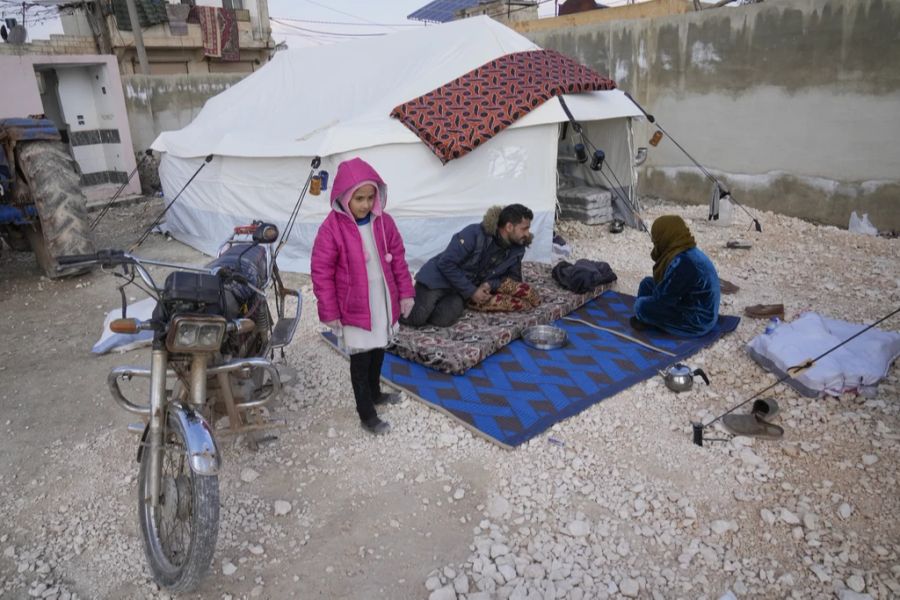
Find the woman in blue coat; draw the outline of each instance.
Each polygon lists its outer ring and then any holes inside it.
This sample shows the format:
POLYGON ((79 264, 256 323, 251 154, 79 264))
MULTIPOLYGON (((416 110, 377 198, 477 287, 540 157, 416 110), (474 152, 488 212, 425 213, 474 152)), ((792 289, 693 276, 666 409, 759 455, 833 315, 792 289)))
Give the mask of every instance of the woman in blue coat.
POLYGON ((685 337, 700 337, 711 331, 717 322, 720 298, 720 285, 716 269, 708 257, 696 247, 696 243, 688 227, 680 216, 666 215, 656 219, 651 228, 652 250, 651 257, 654 261, 653 276, 644 278, 640 284, 631 322, 636 329, 646 329, 649 325, 674 335, 685 337))

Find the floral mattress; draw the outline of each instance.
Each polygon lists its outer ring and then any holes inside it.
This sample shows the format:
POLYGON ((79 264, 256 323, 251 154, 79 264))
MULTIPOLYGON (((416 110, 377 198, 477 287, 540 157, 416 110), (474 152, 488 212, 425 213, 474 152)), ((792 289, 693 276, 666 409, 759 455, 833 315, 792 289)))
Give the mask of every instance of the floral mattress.
POLYGON ((615 282, 597 287, 584 295, 571 292, 559 286, 552 278, 550 265, 526 262, 522 266, 523 279, 538 291, 542 302, 538 307, 522 312, 490 313, 473 311, 467 308, 457 323, 447 328, 428 326, 413 328, 402 326, 388 351, 399 356, 446 373, 462 374, 519 337, 524 329, 533 325, 548 324, 566 315, 606 291, 615 287, 615 282))

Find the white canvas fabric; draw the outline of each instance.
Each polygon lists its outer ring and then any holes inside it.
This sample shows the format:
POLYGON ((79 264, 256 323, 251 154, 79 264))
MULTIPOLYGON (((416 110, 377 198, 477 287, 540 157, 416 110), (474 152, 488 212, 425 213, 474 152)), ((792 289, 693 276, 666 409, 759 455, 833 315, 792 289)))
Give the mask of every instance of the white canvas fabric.
MULTIPOLYGON (((807 396, 815 396, 823 394, 838 395, 845 391, 856 390, 868 394, 873 393, 873 388, 886 374, 891 364, 900 354, 900 334, 875 328, 863 334, 816 362, 814 366, 788 381, 795 389, 807 396)), ((751 356, 766 368, 782 375, 790 368, 812 359, 861 331, 866 326, 824 317, 814 312, 808 312, 791 322, 780 325, 772 333, 758 335, 747 346, 751 356)))
MULTIPOLYGON (((215 156, 188 187, 169 212, 167 226, 175 237, 211 254, 234 226, 258 218, 284 226, 308 174, 313 156, 322 156, 322 167, 333 176, 340 161, 358 156, 375 166, 391 190, 387 212, 394 217, 406 244, 408 261, 415 269, 444 247, 452 233, 481 218, 490 205, 520 202, 535 211, 534 242, 525 259, 550 262, 554 213, 558 124, 567 120, 557 99, 551 99, 473 152, 444 166, 410 130, 389 115, 392 108, 441 86, 495 58, 514 52, 539 49, 526 38, 485 16, 362 41, 280 52, 263 68, 210 100, 193 122, 182 130, 162 133, 152 146, 164 154, 159 172, 166 198, 174 198, 209 153, 215 156)), ((278 258, 282 269, 309 273, 309 253, 316 230, 328 211, 328 191, 318 197, 307 196, 289 244, 278 258)), ((566 96, 566 102, 578 121, 619 120, 623 124, 642 113, 619 91, 608 91, 566 96)), ((616 159, 628 163, 632 153, 626 125, 610 129, 621 132, 612 145, 625 156, 616 159)))

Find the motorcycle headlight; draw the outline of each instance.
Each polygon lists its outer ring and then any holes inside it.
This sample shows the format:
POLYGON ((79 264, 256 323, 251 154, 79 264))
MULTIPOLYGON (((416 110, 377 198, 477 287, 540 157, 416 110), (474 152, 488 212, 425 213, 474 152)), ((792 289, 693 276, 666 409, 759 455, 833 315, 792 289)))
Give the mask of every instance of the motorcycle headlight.
POLYGON ((226 328, 226 321, 223 317, 200 315, 178 315, 172 320, 166 341, 166 345, 169 351, 179 353, 202 352, 213 352, 220 348, 226 328))

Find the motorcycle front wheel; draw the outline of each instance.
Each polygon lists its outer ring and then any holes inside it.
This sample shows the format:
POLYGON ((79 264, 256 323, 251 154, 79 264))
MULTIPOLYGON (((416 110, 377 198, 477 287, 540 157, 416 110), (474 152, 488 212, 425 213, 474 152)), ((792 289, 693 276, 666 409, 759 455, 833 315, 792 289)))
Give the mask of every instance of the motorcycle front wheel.
POLYGON ((154 508, 149 501, 149 448, 145 448, 140 466, 138 488, 139 521, 145 553, 154 580, 163 588, 172 592, 187 592, 196 588, 208 570, 214 551, 217 538, 219 517, 219 500, 218 477, 199 475, 190 470, 184 432, 178 419, 169 417, 166 421, 162 447, 160 493, 158 505, 154 508))

